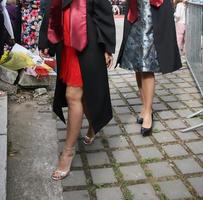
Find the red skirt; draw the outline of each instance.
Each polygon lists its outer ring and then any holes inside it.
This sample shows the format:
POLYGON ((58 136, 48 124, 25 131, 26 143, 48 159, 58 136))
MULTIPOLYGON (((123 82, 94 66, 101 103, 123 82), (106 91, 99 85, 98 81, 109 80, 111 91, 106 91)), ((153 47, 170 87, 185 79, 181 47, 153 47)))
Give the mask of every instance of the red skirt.
POLYGON ((60 73, 60 77, 64 83, 65 83, 69 86, 76 87, 83 87, 83 83, 80 66, 79 61, 76 50, 74 48, 70 47, 70 9, 68 8, 63 12, 64 20, 64 44, 62 52, 61 65, 60 73))

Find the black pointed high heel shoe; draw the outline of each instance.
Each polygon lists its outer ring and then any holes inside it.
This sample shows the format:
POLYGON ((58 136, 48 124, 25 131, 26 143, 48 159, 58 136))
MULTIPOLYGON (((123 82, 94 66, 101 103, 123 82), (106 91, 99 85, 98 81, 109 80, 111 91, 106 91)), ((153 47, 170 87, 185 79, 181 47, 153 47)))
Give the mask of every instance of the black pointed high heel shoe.
POLYGON ((152 115, 152 124, 150 128, 147 128, 141 127, 141 133, 143 137, 151 136, 153 131, 153 113, 152 115))
POLYGON ((143 118, 139 116, 137 118, 137 124, 143 124, 143 118))

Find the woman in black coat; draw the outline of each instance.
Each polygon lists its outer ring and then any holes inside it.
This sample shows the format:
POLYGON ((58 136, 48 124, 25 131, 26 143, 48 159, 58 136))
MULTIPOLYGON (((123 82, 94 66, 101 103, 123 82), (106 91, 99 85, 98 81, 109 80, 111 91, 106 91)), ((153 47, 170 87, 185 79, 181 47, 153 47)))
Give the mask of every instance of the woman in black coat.
POLYGON ((182 66, 176 39, 175 24, 173 14, 173 8, 171 0, 128 0, 128 11, 125 18, 124 36, 120 51, 118 58, 118 63, 122 68, 136 71, 136 77, 141 99, 143 104, 142 110, 139 117, 137 119, 137 123, 142 124, 141 133, 144 136, 148 136, 152 134, 153 122, 152 106, 155 87, 155 77, 154 73, 169 73, 179 69, 182 66))
POLYGON ((43 56, 56 54, 58 67, 57 72, 58 76, 56 86, 53 109, 55 113, 59 116, 61 120, 65 122, 65 119, 63 115, 62 108, 68 106, 68 116, 67 139, 64 150, 60 158, 58 167, 51 177, 55 180, 61 180, 69 174, 71 163, 74 156, 74 147, 79 134, 82 123, 83 111, 89 120, 89 128, 85 143, 91 143, 94 135, 112 119, 112 111, 107 72, 107 68, 112 64, 112 54, 115 50, 115 27, 111 5, 108 0, 64 0, 61 6, 60 0, 47 1, 47 6, 41 28, 39 42, 39 47, 43 56), (68 70, 77 70, 77 77, 72 78, 72 83, 63 76, 68 70), (75 62, 75 66, 69 69, 70 62, 75 62), (63 11, 63 25, 61 28, 61 15, 63 11), (70 59, 71 51, 74 55, 70 59), (66 17, 71 19, 67 20, 66 17))

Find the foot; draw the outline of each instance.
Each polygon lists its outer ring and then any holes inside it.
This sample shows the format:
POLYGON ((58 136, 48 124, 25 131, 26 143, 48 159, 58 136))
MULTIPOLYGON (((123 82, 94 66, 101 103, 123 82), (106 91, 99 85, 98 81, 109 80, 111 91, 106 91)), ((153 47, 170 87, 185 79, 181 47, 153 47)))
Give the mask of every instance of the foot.
POLYGON ((52 177, 53 180, 57 181, 61 180, 65 178, 69 175, 72 162, 75 155, 75 148, 65 148, 61 156, 60 157, 59 161, 58 168, 53 172, 52 177))
POLYGON ((143 124, 143 120, 145 119, 143 119, 145 115, 144 109, 145 111, 144 107, 145 106, 143 106, 141 111, 137 118, 137 123, 139 124, 143 124))
POLYGON ((141 133, 143 136, 144 137, 152 135, 153 127, 153 115, 152 113, 149 115, 145 115, 143 123, 141 129, 141 133))
POLYGON ((95 138, 95 133, 92 127, 93 126, 90 126, 86 135, 84 138, 84 142, 83 140, 84 144, 88 145, 92 144, 95 138))

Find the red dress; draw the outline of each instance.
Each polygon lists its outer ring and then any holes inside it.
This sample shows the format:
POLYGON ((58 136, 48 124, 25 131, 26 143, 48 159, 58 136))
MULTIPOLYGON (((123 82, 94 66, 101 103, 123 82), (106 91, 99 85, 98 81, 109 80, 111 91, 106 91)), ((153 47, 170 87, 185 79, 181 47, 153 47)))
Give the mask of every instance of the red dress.
POLYGON ((76 50, 70 46, 70 9, 68 8, 63 12, 64 20, 63 30, 64 32, 64 46, 62 52, 61 68, 60 73, 60 77, 64 83, 65 83, 69 86, 76 87, 83 87, 83 83, 80 66, 79 61, 76 50))

